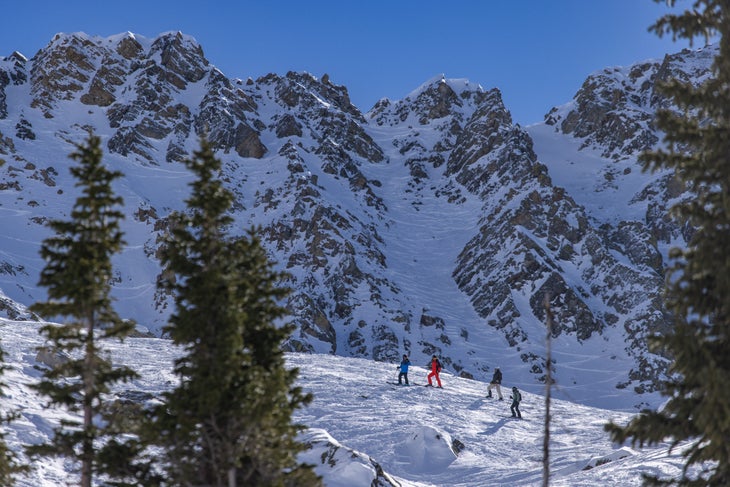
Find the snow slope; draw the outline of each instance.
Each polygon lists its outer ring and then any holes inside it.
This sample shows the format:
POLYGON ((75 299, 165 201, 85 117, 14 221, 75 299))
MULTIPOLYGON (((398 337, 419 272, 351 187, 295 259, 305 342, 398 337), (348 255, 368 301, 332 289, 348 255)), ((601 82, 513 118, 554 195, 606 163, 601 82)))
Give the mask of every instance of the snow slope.
MULTIPOLYGON (((233 232, 241 233, 251 225, 261 226, 264 245, 279 270, 288 272, 293 292, 287 303, 296 329, 286 349, 390 361, 406 352, 420 362, 438 352, 450 372, 487 381, 497 365, 526 392, 541 393, 546 342, 541 297, 551 294, 559 332, 552 342, 559 398, 592 406, 629 410, 661 404, 655 389, 666 361, 646 351, 645 336, 667 325, 660 298, 666 252, 677 241, 676 228, 663 220, 672 197, 663 181, 645 176, 625 142, 647 139, 644 120, 654 112, 648 87, 661 67, 653 62, 598 73, 575 100, 549 112, 556 125, 515 126, 497 88, 486 90, 467 80, 435 76, 400 100, 382 100, 366 114, 351 104, 345 87, 307 73, 270 74, 254 80, 229 80, 204 57, 202 48, 189 36, 170 31, 153 40, 129 33, 103 38, 81 33, 57 36, 31 60, 14 55, 0 60, 0 157, 5 162, 0 172, 0 317, 30 319, 23 307, 45 299, 45 290, 36 285, 43 263, 38 254, 50 219, 65 219, 76 195, 68 155, 92 126, 103 142, 105 163, 126 175, 114 188, 125 200, 125 249, 114 257, 114 296, 118 313, 159 336, 172 304, 154 287, 159 270, 157 251, 170 211, 183 209, 190 175, 179 160, 197 147, 199 128, 209 126, 224 166, 223 179, 235 196, 233 232), (585 141, 556 122, 569 119, 595 129, 585 141), (608 138, 604 118, 643 129, 608 138), (603 102, 613 94, 626 94, 623 106, 603 102)), ((675 71, 702 80, 710 52, 668 64, 675 71)))
MULTIPOLYGON (((296 414, 294 420, 311 428, 301 437, 315 446, 300 458, 317 465, 316 469, 328 487, 391 485, 406 487, 447 486, 541 486, 544 397, 523 391, 522 420, 511 419, 509 411, 511 381, 505 380, 505 402, 485 399, 486 383, 442 374, 444 389, 424 388, 426 368, 413 366, 409 374, 411 387, 388 384, 397 380, 396 364, 318 354, 288 354, 288 363, 300 369, 299 383, 315 396, 312 404, 296 414)), ((556 399, 552 404, 550 486, 639 486, 641 471, 676 476, 681 468, 680 447, 669 455, 667 444, 641 450, 611 444, 602 428, 608 420, 623 422, 630 417, 628 413, 583 406, 556 399)), ((22 445, 45 440, 63 413, 45 409, 37 396, 27 387, 41 376, 34 349, 42 344, 37 323, 0 320, 0 331, 9 369, 2 378, 6 385, 2 407, 19 411, 21 417, 6 429, 9 446, 20 453, 22 445)), ((123 343, 110 342, 106 345, 117 361, 133 367, 142 377, 124 388, 156 395, 176 382, 170 367, 176 352, 168 340, 155 338, 132 338, 123 343)), ((16 483, 20 487, 54 487, 76 481, 67 462, 47 460, 33 466, 32 474, 16 483)))

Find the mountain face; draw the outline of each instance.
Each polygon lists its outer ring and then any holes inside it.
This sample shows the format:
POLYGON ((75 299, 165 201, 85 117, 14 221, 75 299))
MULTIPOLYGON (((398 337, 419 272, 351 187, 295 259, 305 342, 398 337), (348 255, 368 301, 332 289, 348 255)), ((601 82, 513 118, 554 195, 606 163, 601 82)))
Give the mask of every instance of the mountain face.
POLYGON ((640 151, 660 143, 661 135, 652 125, 653 113, 669 103, 655 91, 656 82, 672 77, 698 82, 707 76, 715 50, 688 51, 624 68, 614 68, 590 75, 571 103, 550 110, 544 123, 525 129, 513 123, 497 89, 486 90, 465 80, 435 77, 398 102, 383 99, 365 114, 351 103, 346 88, 307 73, 270 74, 254 80, 229 79, 207 60, 198 42, 178 32, 149 39, 127 33, 103 39, 82 34, 58 35, 30 60, 17 52, 0 60, 0 199, 0 313, 11 319, 31 319, 26 306, 46 296, 36 283, 43 265, 38 252, 50 219, 66 218, 78 193, 68 171, 73 143, 82 141, 90 128, 104 140, 106 164, 126 175, 115 189, 125 202, 125 251, 115 258, 114 294, 118 312, 158 335, 170 312, 171 300, 154 288, 159 265, 156 255, 170 211, 184 209, 190 177, 181 161, 197 147, 201 133, 214 143, 224 167, 222 177, 235 196, 233 233, 240 234, 255 225, 278 268, 287 271, 292 292, 286 303, 296 330, 287 344, 287 350, 370 358, 395 362, 406 352, 418 363, 437 353, 447 369, 464 377, 486 380, 499 365, 509 382, 519 381, 526 389, 540 390, 545 378, 546 302, 554 316, 551 338, 554 371, 561 393, 577 401, 609 407, 630 407, 657 401, 656 382, 664 377, 667 359, 647 352, 646 336, 672 326, 661 297, 668 247, 683 244, 691 231, 668 218, 667 206, 687 194, 669 173, 644 174, 636 158, 640 151), (586 392, 585 384, 605 383, 605 395, 586 392))

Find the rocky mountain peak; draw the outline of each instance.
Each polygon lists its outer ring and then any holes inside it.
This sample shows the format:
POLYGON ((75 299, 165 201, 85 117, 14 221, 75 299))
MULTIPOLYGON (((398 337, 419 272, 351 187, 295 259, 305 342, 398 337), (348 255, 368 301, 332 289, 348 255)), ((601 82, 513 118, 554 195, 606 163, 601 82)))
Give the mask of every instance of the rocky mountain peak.
POLYGON ((456 108, 462 105, 461 101, 455 92, 444 79, 432 84, 418 94, 414 100, 414 104, 420 108, 420 115, 419 122, 424 125, 430 120, 441 118, 457 111, 456 108))
POLYGON ((58 102, 73 100, 83 90, 94 74, 95 68, 94 59, 103 55, 104 51, 94 40, 85 34, 57 34, 50 43, 33 57, 31 72, 31 94, 33 95, 32 108, 42 108, 45 118, 52 118, 58 102))
MULTIPOLYGON (((208 135, 223 163, 223 180, 234 195, 235 232, 258 225, 264 244, 280 269, 287 271, 293 292, 286 302, 296 329, 286 347, 290 350, 360 356, 391 362, 407 352, 415 361, 439 354, 449 369, 465 377, 488 379, 497 360, 515 381, 532 385, 544 379, 545 298, 557 319, 553 337, 562 349, 589 349, 580 379, 613 384, 624 407, 634 406, 636 391, 651 394, 667 363, 646 350, 647 334, 671 325, 661 297, 667 246, 682 239, 685 231, 666 217, 668 202, 686 195, 668 174, 642 175, 635 155, 660 139, 650 121, 656 108, 664 103, 654 89, 658 79, 682 75, 693 81, 708 74, 709 53, 686 53, 591 74, 571 103, 553 109, 540 127, 524 128, 514 124, 499 90, 444 76, 433 77, 401 100, 382 99, 365 115, 351 102, 347 89, 325 75, 291 72, 238 80, 229 78, 206 59, 199 43, 180 32, 170 32, 153 39, 126 33, 103 39, 82 34, 60 35, 29 60, 14 55, 0 60, 0 155, 7 163, 0 168, 0 220, 5 230, 0 267, 0 289, 21 307, 4 305, 6 315, 23 316, 23 306, 43 297, 37 286, 37 248, 48 233, 44 222, 62 216, 73 200, 73 188, 62 159, 91 127, 106 142, 105 161, 127 175, 119 189, 128 207, 125 230, 129 244, 119 259, 113 286, 120 313, 158 334, 170 313, 168 298, 155 293, 158 242, 166 230, 166 215, 183 207, 190 175, 180 162, 196 147, 200 133, 208 135), (619 198, 627 211, 607 211, 619 198)), ((557 362, 555 374, 559 381, 577 380, 569 365, 557 362)), ((570 393, 579 400, 598 401, 581 395, 579 384, 570 393)))
POLYGON ((373 162, 381 162, 384 158, 383 151, 363 128, 365 120, 361 112, 351 103, 346 89, 333 83, 328 76, 321 81, 309 73, 288 72, 284 77, 272 74, 257 80, 255 88, 248 91, 259 96, 272 97, 277 106, 276 113, 272 117, 274 124, 273 128, 279 138, 284 138, 292 136, 310 138, 316 143, 308 149, 318 153, 328 162, 326 170, 333 174, 338 174, 351 180, 354 188, 364 188, 365 182, 353 158, 360 158, 373 162))
POLYGON ((327 73, 320 79, 309 73, 289 71, 284 77, 272 73, 255 81, 263 89, 275 89, 274 95, 278 102, 291 109, 297 108, 300 112, 315 113, 320 110, 331 110, 348 114, 359 122, 363 122, 364 118, 360 110, 351 103, 347 88, 341 85, 334 84, 327 73))
POLYGON ((489 94, 478 85, 471 85, 469 81, 464 79, 447 79, 442 75, 438 75, 422 84, 403 99, 394 104, 389 99, 382 99, 369 111, 369 118, 379 125, 387 124, 394 125, 406 122, 411 116, 415 122, 421 125, 426 125, 431 121, 454 115, 459 120, 463 119, 463 113, 472 111, 474 107, 482 104, 484 99, 500 92, 496 89, 490 90, 489 94))
POLYGON ((159 64, 165 71, 165 80, 182 90, 190 83, 195 83, 201 80, 208 72, 209 62, 205 57, 201 46, 190 37, 184 35, 180 32, 162 34, 154 40, 149 51, 148 58, 153 59, 159 58, 159 64))
POLYGON ((118 42, 115 50, 119 55, 128 60, 140 59, 144 53, 144 48, 132 33, 127 33, 129 34, 121 38, 118 42))
POLYGON ((654 60, 635 64, 629 67, 613 67, 594 73, 587 78, 571 103, 560 107, 554 107, 545 117, 546 124, 557 126, 561 132, 572 135, 583 140, 583 147, 601 147, 601 156, 617 160, 633 157, 660 141, 653 126, 653 117, 657 109, 669 107, 670 103, 656 88, 657 84, 669 78, 699 83, 709 75, 712 60, 717 53, 716 49, 710 47, 696 51, 686 51, 667 56, 661 61, 654 60))

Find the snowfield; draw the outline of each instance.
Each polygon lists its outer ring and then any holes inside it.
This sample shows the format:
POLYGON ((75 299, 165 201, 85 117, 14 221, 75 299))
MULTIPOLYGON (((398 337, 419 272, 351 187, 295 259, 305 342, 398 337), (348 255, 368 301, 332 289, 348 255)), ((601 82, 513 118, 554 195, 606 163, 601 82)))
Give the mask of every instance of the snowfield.
MULTIPOLYGON (((314 465, 328 487, 354 487, 376 485, 419 486, 536 486, 542 483, 544 396, 524 392, 505 375, 502 401, 485 398, 487 383, 459 378, 447 372, 442 373, 443 390, 426 387, 426 365, 412 367, 409 376, 411 386, 397 386, 397 365, 329 355, 287 354, 287 362, 300 370, 299 384, 314 395, 314 401, 295 415, 295 421, 308 427, 301 438, 314 446, 299 458, 314 465), (514 384, 523 392, 522 420, 511 418, 509 394, 514 384)), ((642 471, 676 477, 681 471, 681 447, 668 454, 668 444, 636 451, 627 445, 612 445, 602 427, 608 421, 626 422, 631 413, 584 406, 556 399, 551 405, 550 486, 640 486, 642 471)), ((64 412, 45 408, 41 399, 27 386, 39 380, 41 364, 36 361, 36 348, 43 344, 36 322, 0 320, 0 334, 8 368, 4 375, 3 410, 16 410, 21 417, 5 428, 9 445, 22 456, 22 445, 45 441, 64 412)), ((168 340, 156 338, 134 338, 106 344, 116 361, 133 367, 142 377, 119 388, 158 395, 177 381, 171 370, 176 351, 168 340)), ((70 463, 59 460, 46 460, 33 466, 32 474, 16 483, 23 487, 55 487, 76 481, 70 463)))

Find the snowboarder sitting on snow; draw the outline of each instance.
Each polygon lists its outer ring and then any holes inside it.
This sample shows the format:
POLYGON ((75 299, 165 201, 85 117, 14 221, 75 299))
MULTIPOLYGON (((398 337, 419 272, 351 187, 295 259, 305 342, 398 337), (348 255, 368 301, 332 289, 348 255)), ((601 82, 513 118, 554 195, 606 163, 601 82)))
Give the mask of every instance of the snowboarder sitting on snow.
POLYGON ((488 393, 487 398, 492 398, 492 388, 496 388, 499 401, 504 400, 501 392, 501 388, 502 374, 500 368, 496 367, 491 381, 488 387, 488 393))
POLYGON ((510 407, 512 413, 512 417, 521 418, 521 413, 519 409, 519 404, 521 401, 521 395, 517 388, 518 387, 512 387, 512 394, 510 397, 513 401, 510 407))
POLYGON ((409 385, 408 376, 408 368, 411 364, 409 360, 407 355, 404 354, 401 362, 399 367, 397 367, 400 371, 398 378, 398 384, 400 385, 402 384, 401 380, 404 379, 405 381, 405 385, 409 385))
POLYGON ((442 369, 440 362, 435 354, 433 355, 432 360, 430 364, 431 372, 427 375, 428 382, 428 386, 433 386, 432 381, 432 377, 436 376, 435 377, 439 388, 443 388, 439 377, 439 373, 442 369))

